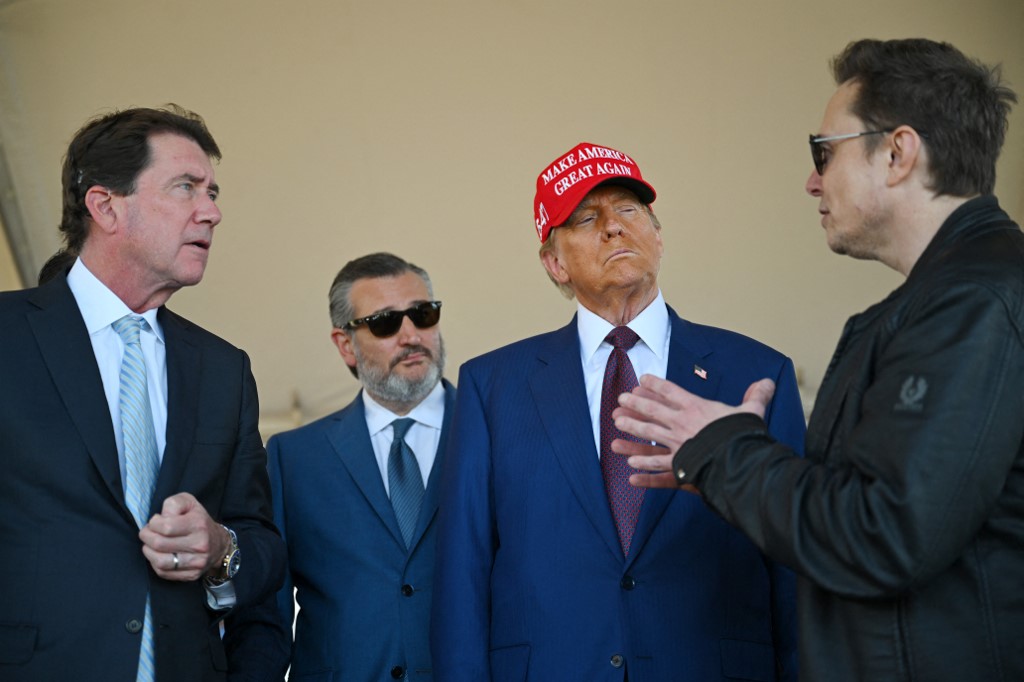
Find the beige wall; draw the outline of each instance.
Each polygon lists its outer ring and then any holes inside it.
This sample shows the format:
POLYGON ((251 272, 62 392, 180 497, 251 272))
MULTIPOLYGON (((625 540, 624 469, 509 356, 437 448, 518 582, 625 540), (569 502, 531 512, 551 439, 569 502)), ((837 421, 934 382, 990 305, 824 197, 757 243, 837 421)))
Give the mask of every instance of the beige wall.
POLYGON ((2 219, 0 219, 0 291, 14 289, 20 287, 21 283, 13 256, 6 238, 6 234, 3 230, 4 225, 2 219))
MULTIPOLYGON (((1024 96, 1024 4, 1018 0, 863 0, 858 3, 764 0, 613 2, 607 0, 267 1, 0 0, 0 123, 26 221, 33 226, 39 264, 57 244, 59 161, 70 135, 87 117, 117 107, 177 102, 203 113, 226 154, 218 171, 224 214, 206 280, 199 288, 178 293, 170 305, 250 351, 267 416, 285 411, 296 393, 307 417, 333 410, 350 398, 356 387, 329 342, 325 290, 345 260, 375 250, 391 250, 431 270, 443 309, 451 379, 461 361, 504 343, 565 324, 575 309, 550 286, 537 260, 531 210, 535 175, 554 157, 582 140, 610 145, 631 153, 660 194, 655 206, 665 228, 666 255, 660 279, 666 298, 685 318, 738 329, 791 354, 809 390, 817 387, 845 317, 884 296, 900 279, 881 265, 830 255, 803 184, 810 170, 806 134, 817 129, 825 102, 833 90, 826 61, 853 38, 922 36, 950 41, 981 60, 1004 63, 1007 79, 1024 96)), ((1018 219, 1024 216, 1024 118, 1017 110, 999 170, 998 194, 1018 219)))

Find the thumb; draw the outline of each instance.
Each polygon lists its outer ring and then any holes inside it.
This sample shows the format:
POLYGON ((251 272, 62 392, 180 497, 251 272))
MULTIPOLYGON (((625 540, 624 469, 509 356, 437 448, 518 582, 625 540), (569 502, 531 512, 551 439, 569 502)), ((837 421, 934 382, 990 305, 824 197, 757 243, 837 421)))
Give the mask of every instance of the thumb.
POLYGON ((194 496, 188 493, 178 493, 165 499, 162 506, 161 514, 167 516, 185 515, 194 508, 198 503, 194 496))
POLYGON ((771 379, 763 379, 750 385, 745 394, 741 408, 753 412, 759 416, 763 417, 766 411, 768 404, 774 396, 776 385, 771 379))

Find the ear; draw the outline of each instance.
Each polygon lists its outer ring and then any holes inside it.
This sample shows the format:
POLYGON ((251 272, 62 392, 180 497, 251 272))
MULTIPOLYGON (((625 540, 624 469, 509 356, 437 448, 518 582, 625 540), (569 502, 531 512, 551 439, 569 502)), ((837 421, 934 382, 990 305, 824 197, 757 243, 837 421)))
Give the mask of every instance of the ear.
POLYGON ((916 168, 927 175, 924 151, 919 133, 909 126, 903 125, 898 127, 890 134, 887 151, 889 158, 889 169, 886 181, 887 186, 895 186, 903 182, 913 175, 916 168))
POLYGON ((331 332, 331 339, 338 349, 339 353, 346 365, 350 368, 356 367, 356 359, 352 340, 347 332, 338 328, 334 328, 331 332))
MULTIPOLYGON (((552 279, 559 284, 565 285, 569 283, 570 279, 569 275, 563 266, 557 254, 557 247, 552 245, 553 248, 546 249, 540 253, 540 257, 542 264, 552 279)), ((553 235, 548 237, 551 239, 553 235)))
POLYGON ((93 222, 104 232, 110 234, 114 232, 117 223, 118 213, 115 206, 116 198, 110 190, 98 185, 94 185, 87 190, 84 202, 93 222))

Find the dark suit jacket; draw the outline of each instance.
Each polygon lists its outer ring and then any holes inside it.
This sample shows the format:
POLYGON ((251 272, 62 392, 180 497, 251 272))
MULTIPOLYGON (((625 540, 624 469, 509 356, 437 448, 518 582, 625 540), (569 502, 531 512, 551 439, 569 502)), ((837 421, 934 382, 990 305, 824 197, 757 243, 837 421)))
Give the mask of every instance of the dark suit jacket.
MULTIPOLYGON (((227 663, 219 636, 219 614, 208 609, 201 581, 181 583, 156 578, 142 552, 137 526, 125 504, 113 428, 93 350, 82 317, 63 275, 40 288, 0 294, 0 455, 5 470, 0 479, 0 675, 5 682, 52 680, 134 682, 146 596, 150 592, 155 625, 157 679, 163 682, 223 680, 227 663)), ((191 492, 214 519, 236 530, 243 560, 234 583, 239 604, 254 602, 279 587, 284 565, 284 548, 272 524, 265 455, 257 429, 257 397, 246 354, 161 307, 158 317, 165 333, 168 394, 167 442, 151 508, 154 514, 168 495, 191 492)))
MULTIPOLYGON (((663 682, 671 680, 794 680, 796 655, 794 579, 789 571, 767 560, 743 535, 708 510, 697 495, 675 490, 646 490, 629 557, 623 557, 604 487, 591 426, 575 321, 562 329, 519 342, 467 362, 461 369, 457 404, 443 478, 431 643, 437 679, 447 681, 623 680, 627 669, 630 682, 663 682)), ((779 385, 766 419, 776 437, 799 450, 803 441, 804 422, 791 361, 770 348, 739 334, 682 321, 669 309, 672 327, 667 378, 700 395, 738 405, 749 383, 768 376, 779 385), (706 380, 695 374, 695 365, 707 371, 706 380)))
POLYGON ((289 681, 368 681, 392 679, 393 674, 404 674, 406 680, 432 680, 428 635, 434 563, 439 480, 450 418, 455 400, 455 389, 447 381, 445 416, 437 455, 427 484, 411 551, 407 551, 377 464, 366 425, 362 393, 347 407, 307 426, 272 437, 268 444, 275 516, 287 543, 289 572, 275 608, 266 606, 240 612, 229 621, 226 636, 233 681, 282 680, 287 660, 293 614, 293 585, 297 590, 298 612, 289 681))

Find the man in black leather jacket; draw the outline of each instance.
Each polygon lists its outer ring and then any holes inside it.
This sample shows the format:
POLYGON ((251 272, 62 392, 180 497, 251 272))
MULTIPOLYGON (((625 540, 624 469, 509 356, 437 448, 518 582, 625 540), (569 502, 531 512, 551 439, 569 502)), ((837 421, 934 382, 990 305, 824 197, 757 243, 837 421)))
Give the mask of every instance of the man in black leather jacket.
POLYGON ((811 143, 815 166, 806 188, 817 199, 829 246, 838 253, 880 261, 906 275, 906 282, 881 302, 849 320, 827 371, 810 420, 803 459, 770 438, 760 417, 775 387, 767 380, 752 384, 739 408, 702 400, 665 381, 645 376, 635 393, 621 396, 616 426, 666 446, 668 450, 618 441, 614 450, 633 455, 631 465, 654 473, 633 475, 635 486, 683 485, 702 494, 712 508, 747 533, 766 554, 799 573, 800 667, 810 680, 1024 680, 1024 374, 1024 236, 991 194, 1014 93, 999 83, 999 71, 970 60, 951 46, 924 40, 862 41, 852 44, 832 62, 838 88, 811 143))

